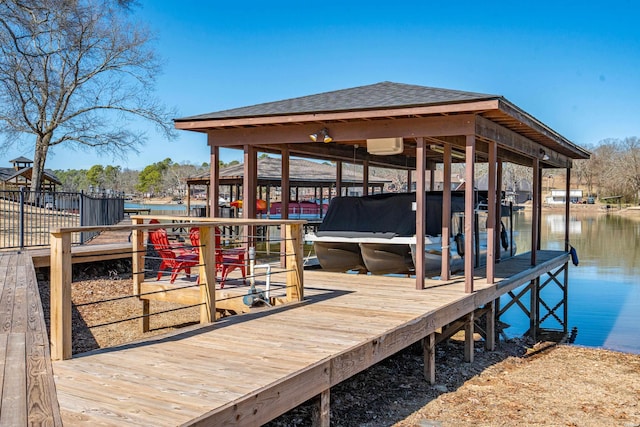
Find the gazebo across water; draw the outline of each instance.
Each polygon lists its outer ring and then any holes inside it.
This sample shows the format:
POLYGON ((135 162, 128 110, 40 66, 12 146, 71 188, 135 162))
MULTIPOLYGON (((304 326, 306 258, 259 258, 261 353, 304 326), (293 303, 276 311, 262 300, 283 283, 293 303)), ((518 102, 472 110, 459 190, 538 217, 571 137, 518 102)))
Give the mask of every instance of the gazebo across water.
MULTIPOLYGON (((342 185, 340 194, 336 191, 337 170, 335 165, 328 162, 311 161, 304 159, 290 159, 289 185, 290 193, 289 201, 298 202, 310 199, 317 203, 327 201, 337 195, 360 195, 364 193, 361 166, 353 164, 344 164, 342 170, 342 185)), ((282 201, 282 159, 270 157, 262 157, 257 160, 257 184, 258 198, 266 201, 268 210, 273 201, 282 201)), ((241 163, 220 169, 219 187, 227 202, 242 200, 242 188, 244 176, 244 165, 241 163)), ((216 205, 210 201, 209 187, 210 183, 210 172, 187 179, 187 211, 190 212, 192 187, 204 186, 207 212, 210 217, 211 207, 216 205)), ((375 177, 368 180, 368 188, 366 192, 370 194, 384 192, 384 186, 390 184, 391 180, 375 177)))

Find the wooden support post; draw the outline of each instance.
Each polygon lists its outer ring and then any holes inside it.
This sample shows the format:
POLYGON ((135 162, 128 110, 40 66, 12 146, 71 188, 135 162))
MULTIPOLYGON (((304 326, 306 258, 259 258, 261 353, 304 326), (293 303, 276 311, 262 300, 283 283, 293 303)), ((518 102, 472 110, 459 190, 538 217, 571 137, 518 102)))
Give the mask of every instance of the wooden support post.
MULTIPOLYGON (((257 152, 254 146, 245 144, 244 149, 243 204, 243 219, 256 219, 257 185, 257 152)), ((241 228, 244 230, 244 241, 243 246, 247 252, 250 247, 255 246, 256 227, 252 225, 245 225, 241 228)))
POLYGON ((314 407, 312 409, 312 427, 330 427, 330 389, 327 389, 323 391, 317 396, 314 407))
POLYGON ((425 138, 420 137, 415 139, 417 143, 416 150, 416 242, 415 261, 416 289, 424 289, 425 270, 424 266, 425 254, 425 236, 426 232, 425 228, 426 220, 426 193, 425 188, 426 166, 426 155, 425 138))
MULTIPOLYGON (((146 248, 144 240, 144 231, 140 229, 134 229, 132 233, 132 247, 133 251, 132 258, 133 284, 133 294, 139 296, 141 292, 141 286, 144 281, 145 275, 145 260, 146 248)), ((138 297, 141 302, 142 314, 140 321, 140 326, 143 333, 150 330, 149 318, 150 310, 150 301, 147 299, 138 297)), ((143 224, 145 219, 139 218, 134 218, 131 222, 135 225, 143 224)))
POLYGON ((541 201, 540 183, 539 180, 540 170, 539 165, 540 163, 538 158, 534 158, 532 166, 533 168, 533 204, 532 209, 531 254, 531 265, 536 265, 537 261, 537 254, 538 246, 537 248, 538 236, 540 232, 538 219, 540 214, 539 206, 541 201))
POLYGON ((450 144, 445 144, 443 152, 443 196, 442 215, 442 229, 441 233, 442 249, 441 272, 441 280, 450 280, 450 256, 451 250, 450 245, 451 241, 450 237, 451 217, 451 163, 452 159, 451 152, 451 148, 450 144))
MULTIPOLYGON (((289 150, 285 148, 281 150, 281 219, 288 219, 289 215, 290 185, 290 165, 289 150)), ((281 238, 280 247, 280 264, 283 269, 286 265, 286 236, 284 227, 280 227, 281 238)))
POLYGON ((486 262, 486 276, 487 284, 493 284, 495 281, 495 256, 497 244, 496 233, 496 215, 500 217, 500 212, 496 212, 496 207, 497 191, 496 184, 497 186, 497 143, 494 141, 488 141, 489 150, 488 157, 488 193, 487 208, 488 212, 486 233, 487 239, 486 262))
POLYGON ((567 167, 566 171, 565 202, 565 243, 564 247, 566 252, 570 250, 569 246, 570 246, 569 238, 570 220, 570 200, 571 178, 571 169, 567 167))
POLYGON ((343 174, 342 161, 337 160, 339 161, 336 161, 336 196, 339 197, 342 195, 342 184, 343 174))
POLYGON ((191 186, 188 182, 187 185, 187 190, 186 195, 187 201, 186 206, 187 216, 191 216, 191 186))
POLYGON ((427 381, 432 385, 436 383, 435 370, 435 350, 436 336, 435 331, 425 337, 423 340, 424 374, 426 382, 427 381))
POLYGON ((365 196, 369 195, 369 163, 367 160, 363 161, 363 196, 365 196))
POLYGON ((216 300, 215 293, 216 281, 215 250, 215 227, 200 227, 200 234, 199 269, 200 301, 204 304, 200 306, 200 323, 209 323, 215 321, 216 300))
POLYGON ((539 292, 540 278, 538 277, 530 282, 530 317, 530 325, 529 334, 531 338, 535 341, 537 340, 539 326, 539 292))
POLYGON ((51 360, 65 360, 72 358, 72 345, 71 290, 72 274, 71 251, 71 233, 51 232, 50 278, 50 321, 51 343, 51 360))
POLYGON ((486 313, 485 344, 485 349, 491 351, 495 351, 496 325, 496 301, 492 301, 487 304, 488 312, 486 313))
POLYGON ((464 357, 464 361, 469 363, 473 363, 474 359, 474 312, 470 312, 466 317, 465 322, 465 336, 464 357))
MULTIPOLYGON (((497 181, 496 184, 497 191, 496 204, 496 217, 495 236, 496 242, 500 242, 500 236, 502 224, 501 220, 502 212, 502 187, 503 179, 502 181, 503 165, 502 160, 498 159, 497 165, 496 176, 497 181)), ((495 250, 495 258, 496 262, 500 262, 501 255, 500 243, 497 243, 495 250)), ((512 229, 514 224, 509 224, 509 228, 512 229)))
MULTIPOLYGON (((220 157, 219 154, 219 147, 211 145, 211 141, 208 142, 211 146, 210 165, 210 176, 209 185, 207 188, 207 197, 210 198, 209 202, 206 207, 206 217, 220 217, 218 204, 220 198, 219 185, 219 173, 220 169, 219 162, 220 157)), ((209 139, 211 139, 212 135, 209 135, 209 139)))
POLYGON ((286 243, 286 257, 287 275, 286 284, 287 288, 286 293, 286 298, 287 302, 300 301, 304 298, 303 289, 303 255, 302 224, 288 224, 283 227, 286 231, 285 235, 286 243))
POLYGON ((474 242, 475 204, 474 174, 475 162, 475 135, 466 135, 466 155, 465 160, 466 164, 465 183, 465 210, 464 233, 465 242, 464 255, 465 292, 471 294, 474 290, 474 250, 475 246, 474 242))

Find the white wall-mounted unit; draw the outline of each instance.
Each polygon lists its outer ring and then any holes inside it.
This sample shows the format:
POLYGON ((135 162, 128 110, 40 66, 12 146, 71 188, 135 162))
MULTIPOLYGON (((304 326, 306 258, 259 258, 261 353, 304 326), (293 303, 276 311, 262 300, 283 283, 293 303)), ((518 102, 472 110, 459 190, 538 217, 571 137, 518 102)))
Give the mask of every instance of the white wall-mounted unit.
POLYGON ((402 153, 404 149, 402 137, 397 137, 395 138, 385 138, 367 139, 367 149, 368 153, 375 155, 391 155, 398 154, 402 153))

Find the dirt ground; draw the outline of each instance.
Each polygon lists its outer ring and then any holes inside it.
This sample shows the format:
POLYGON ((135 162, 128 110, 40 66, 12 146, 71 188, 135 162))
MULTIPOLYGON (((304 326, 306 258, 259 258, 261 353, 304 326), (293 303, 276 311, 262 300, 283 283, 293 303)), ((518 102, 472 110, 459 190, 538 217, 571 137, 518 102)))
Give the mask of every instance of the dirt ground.
MULTIPOLYGON (((420 345, 414 345, 331 389, 331 426, 383 426, 504 426, 527 425, 579 426, 640 426, 640 356, 609 351, 548 343, 534 343, 524 339, 501 341, 494 352, 483 351, 483 342, 477 342, 474 362, 470 364, 463 362, 463 342, 453 339, 438 346, 436 352, 436 385, 431 386, 423 379, 423 359, 420 345)), ((83 305, 89 302, 131 295, 132 284, 124 266, 116 262, 97 265, 74 266, 72 298, 75 305, 73 313, 73 352, 77 353, 130 341, 141 338, 137 319, 123 323, 107 324, 112 321, 140 315, 140 304, 134 299, 128 298, 95 305, 83 305)), ((158 334, 198 322, 198 308, 190 308, 151 317, 152 334, 158 334)), ((310 425, 313 405, 308 402, 267 424, 272 427, 310 425)), ((48 319, 48 279, 46 271, 40 271, 39 279, 46 319, 48 319)), ((171 304, 152 302, 152 311, 166 310, 179 307, 171 304)))

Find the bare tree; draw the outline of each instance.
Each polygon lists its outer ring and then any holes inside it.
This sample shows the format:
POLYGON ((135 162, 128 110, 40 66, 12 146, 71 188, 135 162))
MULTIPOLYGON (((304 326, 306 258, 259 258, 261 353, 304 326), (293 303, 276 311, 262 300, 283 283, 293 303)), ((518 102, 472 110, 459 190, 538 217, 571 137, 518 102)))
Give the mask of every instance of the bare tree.
POLYGON ((636 137, 628 137, 621 141, 622 152, 620 165, 623 165, 620 171, 621 176, 635 199, 636 203, 640 200, 640 140, 636 137))
POLYGON ((151 38, 149 32, 138 24, 132 24, 129 9, 133 0, 3 0, 0 4, 0 131, 8 137, 6 141, 23 142, 25 137, 34 138, 34 162, 31 186, 33 190, 39 190, 49 148, 62 144, 76 148, 87 148, 122 156, 136 148, 146 140, 145 133, 127 126, 133 118, 141 118, 151 122, 168 138, 175 137, 170 118, 175 113, 169 112, 152 95, 154 79, 159 71, 157 60, 149 46, 151 38))

